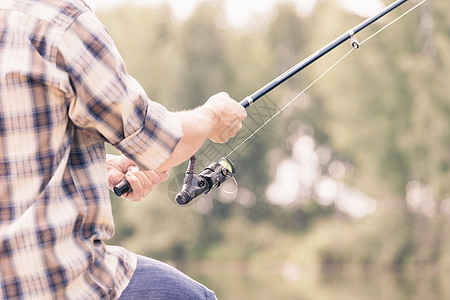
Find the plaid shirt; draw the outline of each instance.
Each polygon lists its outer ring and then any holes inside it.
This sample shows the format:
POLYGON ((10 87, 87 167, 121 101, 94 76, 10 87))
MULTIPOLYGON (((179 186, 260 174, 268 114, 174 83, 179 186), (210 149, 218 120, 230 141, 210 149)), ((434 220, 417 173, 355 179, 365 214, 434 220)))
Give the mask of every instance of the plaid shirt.
POLYGON ((0 0, 0 299, 116 299, 127 285, 135 269, 136 261, 134 256, 123 248, 107 246, 102 242, 113 235, 114 227, 107 182, 105 142, 111 143, 143 168, 154 169, 167 160, 182 135, 181 125, 176 117, 162 106, 149 100, 137 82, 126 73, 124 64, 107 31, 85 3, 79 0, 0 0))

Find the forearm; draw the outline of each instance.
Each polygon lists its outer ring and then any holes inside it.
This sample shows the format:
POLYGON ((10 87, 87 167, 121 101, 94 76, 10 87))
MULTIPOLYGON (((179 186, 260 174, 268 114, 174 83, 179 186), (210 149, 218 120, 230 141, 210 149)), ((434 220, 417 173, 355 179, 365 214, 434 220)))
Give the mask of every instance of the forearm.
POLYGON ((175 113, 180 121, 183 133, 183 136, 178 143, 170 157, 166 162, 161 165, 158 169, 164 171, 185 161, 199 150, 202 145, 208 138, 215 142, 223 143, 227 142, 230 138, 236 135, 237 131, 241 129, 242 123, 246 116, 246 110, 237 102, 230 98, 227 93, 222 92, 210 97, 206 103, 200 107, 191 111, 175 113))
POLYGON ((202 106, 193 110, 180 112, 175 113, 181 124, 183 132, 183 136, 178 143, 169 159, 158 168, 158 170, 167 170, 174 166, 181 164, 198 151, 202 145, 211 135, 214 129, 215 121, 215 113, 208 107, 202 106))
MULTIPOLYGON (((175 121, 177 118, 181 127, 183 135, 177 143, 168 159, 158 167, 150 171, 149 175, 157 178, 152 181, 159 182, 168 178, 168 173, 164 172, 169 170, 172 167, 180 164, 185 161, 199 150, 203 143, 208 139, 214 142, 225 143, 232 137, 242 128, 242 122, 246 116, 246 110, 237 102, 230 98, 227 93, 222 92, 210 97, 206 103, 200 107, 190 111, 178 112, 173 114, 175 121)), ((110 163, 113 174, 109 176, 110 186, 114 186, 122 179, 124 174, 134 190, 132 178, 129 171, 124 170, 122 166, 115 167, 115 163, 110 163), (119 174, 116 176, 111 176, 115 174, 119 174)), ((135 185, 139 181, 144 188, 150 186, 148 178, 141 176, 141 180, 135 180, 135 185)), ((146 172, 139 172, 138 175, 145 175, 148 177, 146 172)), ((128 193, 127 196, 135 196, 128 193)), ((144 164, 142 169, 145 170, 144 164)), ((142 193, 137 196, 143 195, 142 193)))

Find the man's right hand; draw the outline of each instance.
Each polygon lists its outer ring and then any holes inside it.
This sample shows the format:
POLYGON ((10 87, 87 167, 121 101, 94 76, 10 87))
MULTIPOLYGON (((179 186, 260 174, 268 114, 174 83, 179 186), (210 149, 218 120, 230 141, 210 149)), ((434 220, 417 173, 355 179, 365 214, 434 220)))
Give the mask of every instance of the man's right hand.
POLYGON ((174 113, 180 121, 183 132, 183 136, 175 148, 170 158, 157 169, 160 170, 167 170, 185 161, 199 150, 202 145, 208 138, 214 142, 223 143, 227 142, 230 138, 235 136, 242 127, 242 122, 247 115, 245 108, 237 102, 229 97, 228 93, 222 92, 210 97, 205 104, 193 110, 174 113))
POLYGON ((247 117, 247 113, 244 107, 234 100, 225 92, 221 92, 209 98, 208 100, 200 109, 210 110, 213 115, 212 119, 214 125, 209 136, 208 136, 212 141, 220 143, 226 143, 231 138, 235 136, 242 127, 242 121, 247 117))

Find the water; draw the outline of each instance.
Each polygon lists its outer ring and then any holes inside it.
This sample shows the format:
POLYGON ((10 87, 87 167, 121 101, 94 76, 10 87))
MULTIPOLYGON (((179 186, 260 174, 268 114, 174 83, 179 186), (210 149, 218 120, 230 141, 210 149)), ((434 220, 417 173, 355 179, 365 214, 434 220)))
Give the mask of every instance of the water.
POLYGON ((260 267, 243 263, 239 264, 199 264, 185 265, 182 269, 190 275, 215 291, 220 300, 266 300, 281 299, 285 300, 298 299, 325 300, 329 299, 362 300, 420 300, 424 299, 431 300, 450 299, 450 273, 438 272, 434 269, 417 268, 413 271, 403 272, 323 272, 319 273, 301 270, 294 265, 274 265, 266 264, 260 267))

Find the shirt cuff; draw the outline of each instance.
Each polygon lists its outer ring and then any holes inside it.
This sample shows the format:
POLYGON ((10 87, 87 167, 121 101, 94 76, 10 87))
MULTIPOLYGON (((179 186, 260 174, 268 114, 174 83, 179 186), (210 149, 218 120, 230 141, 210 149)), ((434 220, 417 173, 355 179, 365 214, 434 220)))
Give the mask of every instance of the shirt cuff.
POLYGON ((148 100, 147 114, 144 123, 141 129, 133 133, 117 144, 117 146, 122 152, 136 163, 141 169, 146 170, 156 169, 161 165, 168 160, 183 134, 181 123, 174 113, 168 111, 165 107, 158 103, 148 100))

